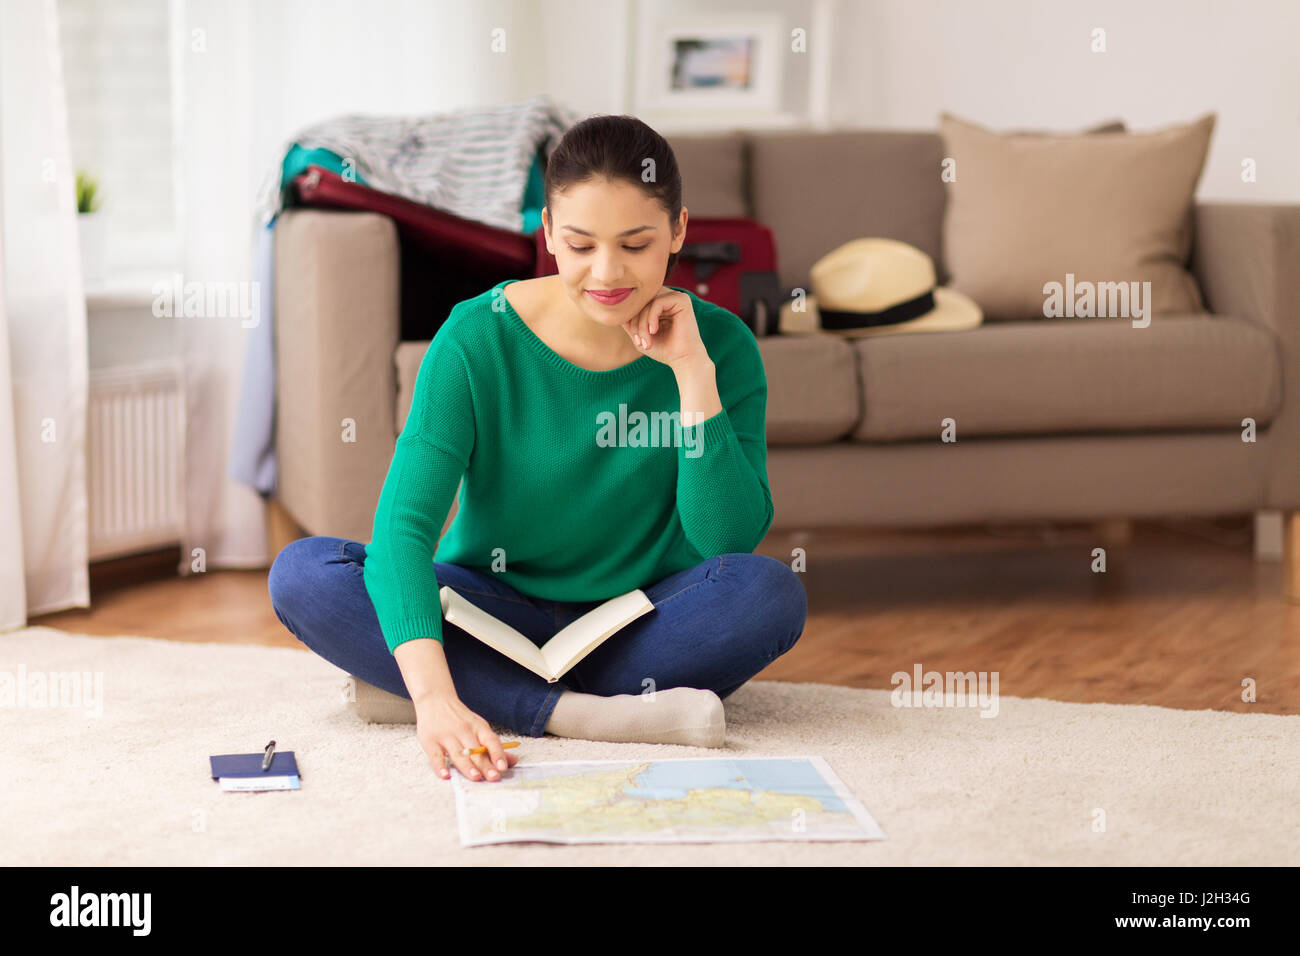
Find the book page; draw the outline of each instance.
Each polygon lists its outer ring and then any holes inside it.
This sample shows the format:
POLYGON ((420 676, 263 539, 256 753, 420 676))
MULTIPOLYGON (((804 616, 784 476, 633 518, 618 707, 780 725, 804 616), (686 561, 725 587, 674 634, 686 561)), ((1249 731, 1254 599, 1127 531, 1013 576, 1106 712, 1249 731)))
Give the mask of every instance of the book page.
POLYGON ((549 666, 535 644, 524 635, 467 600, 448 586, 443 586, 440 590, 444 616, 447 621, 468 632, 488 646, 550 681, 558 677, 549 666))
POLYGON ((561 630, 541 648, 541 656, 552 673, 560 677, 608 637, 655 607, 642 590, 637 589, 599 605, 561 630))

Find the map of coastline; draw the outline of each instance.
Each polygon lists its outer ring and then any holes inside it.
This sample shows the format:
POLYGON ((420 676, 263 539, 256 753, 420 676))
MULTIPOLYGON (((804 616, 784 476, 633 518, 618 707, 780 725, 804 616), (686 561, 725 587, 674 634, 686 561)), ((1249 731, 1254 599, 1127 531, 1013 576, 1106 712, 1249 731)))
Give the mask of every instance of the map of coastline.
POLYGON ((567 842, 704 842, 737 840, 874 839, 885 838, 864 808, 852 797, 820 758, 774 758, 561 762, 515 767, 503 780, 486 784, 456 781, 463 845, 521 841, 567 842))

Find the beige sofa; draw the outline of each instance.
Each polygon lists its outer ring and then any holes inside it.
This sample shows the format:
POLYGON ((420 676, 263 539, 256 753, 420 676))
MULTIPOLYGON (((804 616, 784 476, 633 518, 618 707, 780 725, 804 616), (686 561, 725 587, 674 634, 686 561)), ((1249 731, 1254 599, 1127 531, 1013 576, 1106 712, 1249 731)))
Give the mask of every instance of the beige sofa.
MULTIPOLYGON (((1083 521, 1284 511, 1287 596, 1300 597, 1300 205, 1198 204, 1191 267, 1211 313, 1156 317, 1142 336, 1126 334, 1127 319, 1063 319, 987 324, 969 331, 879 336, 850 341, 825 333, 759 339, 769 385, 767 433, 775 531, 835 527, 914 528, 1019 520, 1083 521), (940 422, 949 416, 960 423, 956 442, 940 441, 940 422), (1256 421, 1257 442, 1242 441, 1245 418, 1256 421)), ((275 268, 280 506, 303 531, 369 541, 372 518, 427 341, 399 341, 399 244, 393 223, 379 214, 297 210, 284 213, 276 230, 275 268)), ((931 132, 844 131, 824 133, 730 133, 671 137, 683 172, 686 204, 692 216, 750 215, 773 227, 778 240, 782 288, 807 287, 811 263, 841 243, 862 236, 887 236, 908 242, 932 255, 943 283, 941 140, 931 132)))

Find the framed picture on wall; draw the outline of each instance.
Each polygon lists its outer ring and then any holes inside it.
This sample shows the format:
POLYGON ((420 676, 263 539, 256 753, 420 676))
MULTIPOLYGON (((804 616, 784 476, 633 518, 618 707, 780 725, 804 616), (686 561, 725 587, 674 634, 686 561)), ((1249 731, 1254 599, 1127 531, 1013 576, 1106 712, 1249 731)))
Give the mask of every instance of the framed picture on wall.
POLYGON ((648 18, 639 29, 637 39, 637 112, 685 117, 695 114, 728 114, 739 119, 780 115, 783 75, 782 18, 775 13, 690 15, 686 14, 648 18))

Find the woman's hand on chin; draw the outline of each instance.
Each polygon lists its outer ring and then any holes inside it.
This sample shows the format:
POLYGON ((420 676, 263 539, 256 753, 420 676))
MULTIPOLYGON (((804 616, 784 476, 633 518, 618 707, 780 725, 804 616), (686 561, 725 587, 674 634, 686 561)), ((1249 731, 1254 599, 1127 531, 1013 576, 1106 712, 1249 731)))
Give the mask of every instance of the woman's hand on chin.
POLYGON ((698 355, 707 354, 701 339, 691 298, 688 294, 664 286, 655 297, 623 326, 630 338, 641 352, 666 365, 673 366, 692 360, 698 355))

